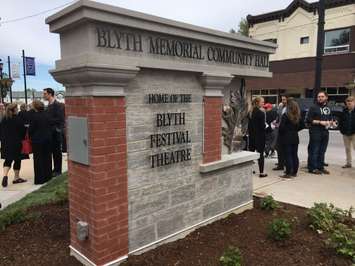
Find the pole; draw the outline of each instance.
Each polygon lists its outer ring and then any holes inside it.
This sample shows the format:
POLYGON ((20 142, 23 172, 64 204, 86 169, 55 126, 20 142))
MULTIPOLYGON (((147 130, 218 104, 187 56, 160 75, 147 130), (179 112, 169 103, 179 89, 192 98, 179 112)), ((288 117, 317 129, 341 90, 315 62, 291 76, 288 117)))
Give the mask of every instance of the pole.
POLYGON ((315 75, 315 83, 313 92, 314 100, 316 103, 318 93, 321 89, 322 69, 322 62, 324 50, 324 35, 325 13, 325 0, 319 0, 318 5, 318 17, 319 15, 318 22, 317 44, 316 66, 315 75))
POLYGON ((24 81, 25 97, 25 102, 27 106, 27 91, 26 76, 26 67, 25 56, 25 52, 26 51, 22 50, 23 64, 23 69, 24 81))
MULTIPOLYGON (((10 56, 8 56, 8 72, 10 80, 12 78, 11 73, 11 67, 10 56)), ((11 104, 13 102, 12 95, 12 84, 10 87, 10 100, 11 104)))

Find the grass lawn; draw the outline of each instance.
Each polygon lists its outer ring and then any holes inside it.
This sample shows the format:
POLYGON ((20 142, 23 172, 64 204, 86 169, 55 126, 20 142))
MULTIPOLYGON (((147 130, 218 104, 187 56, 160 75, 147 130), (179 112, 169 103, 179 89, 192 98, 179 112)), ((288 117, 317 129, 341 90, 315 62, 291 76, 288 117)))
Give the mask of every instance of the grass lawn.
POLYGON ((3 210, 0 211, 0 231, 5 230, 7 226, 13 224, 22 222, 36 215, 36 213, 27 213, 28 209, 36 206, 43 205, 50 203, 57 203, 67 201, 68 195, 68 187, 67 172, 61 175, 52 179, 47 183, 39 189, 27 195, 20 200, 10 205, 3 210))

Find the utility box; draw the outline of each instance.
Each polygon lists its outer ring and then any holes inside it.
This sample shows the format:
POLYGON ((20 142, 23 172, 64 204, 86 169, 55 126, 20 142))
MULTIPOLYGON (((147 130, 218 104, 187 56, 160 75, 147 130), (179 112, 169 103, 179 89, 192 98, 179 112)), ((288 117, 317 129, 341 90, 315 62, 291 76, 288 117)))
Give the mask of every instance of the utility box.
POLYGON ((69 116, 68 119, 68 150, 69 160, 86 165, 89 165, 88 144, 88 127, 87 118, 83 117, 79 117, 69 116))

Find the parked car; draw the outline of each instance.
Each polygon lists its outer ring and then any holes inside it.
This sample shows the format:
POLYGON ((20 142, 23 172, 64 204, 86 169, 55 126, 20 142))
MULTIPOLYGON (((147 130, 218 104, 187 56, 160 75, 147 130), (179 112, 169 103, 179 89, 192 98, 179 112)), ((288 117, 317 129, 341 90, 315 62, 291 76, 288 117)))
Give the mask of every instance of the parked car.
MULTIPOLYGON (((307 113, 309 109, 313 104, 314 102, 313 98, 295 98, 295 100, 299 105, 300 108, 303 121, 305 121, 307 113)), ((333 128, 330 129, 334 130, 338 130, 338 124, 339 118, 343 110, 344 106, 344 103, 343 105, 338 103, 333 102, 329 102, 328 104, 330 108, 333 115, 333 119, 337 121, 336 124, 337 126, 333 128)))

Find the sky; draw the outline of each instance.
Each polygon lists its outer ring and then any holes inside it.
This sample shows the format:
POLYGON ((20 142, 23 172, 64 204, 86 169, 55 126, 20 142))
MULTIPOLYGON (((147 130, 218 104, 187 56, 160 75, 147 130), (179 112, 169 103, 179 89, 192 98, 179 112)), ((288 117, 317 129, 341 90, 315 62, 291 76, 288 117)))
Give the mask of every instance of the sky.
MULTIPOLYGON (((60 59, 59 35, 49 32, 48 25, 45 24, 45 18, 55 13, 64 8, 66 4, 76 2, 68 0, 53 0, 49 1, 37 0, 0 0, 0 57, 4 64, 4 72, 8 73, 7 62, 7 57, 10 56, 11 62, 20 63, 20 71, 22 74, 22 49, 24 49, 27 56, 35 57, 36 63, 36 76, 27 76, 27 88, 33 88, 41 91, 44 87, 51 87, 57 90, 64 89, 61 84, 55 82, 48 71, 54 69, 55 61, 60 59), (10 22, 12 20, 40 13, 49 10, 49 11, 37 16, 22 20, 10 22)), ((96 1, 150 14, 199 26, 228 32, 232 28, 237 30, 238 24, 241 18, 245 18, 248 14, 255 15, 286 8, 293 0, 216 0, 212 1, 200 0, 114 0, 98 0, 96 1)), ((13 90, 24 90, 24 85, 23 78, 16 80, 13 85, 13 90)))

